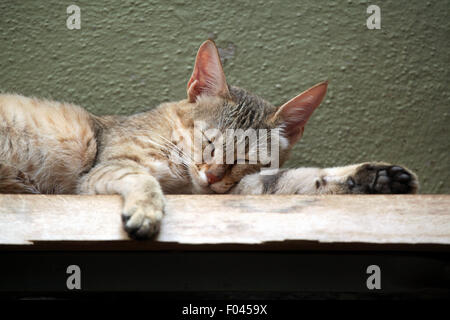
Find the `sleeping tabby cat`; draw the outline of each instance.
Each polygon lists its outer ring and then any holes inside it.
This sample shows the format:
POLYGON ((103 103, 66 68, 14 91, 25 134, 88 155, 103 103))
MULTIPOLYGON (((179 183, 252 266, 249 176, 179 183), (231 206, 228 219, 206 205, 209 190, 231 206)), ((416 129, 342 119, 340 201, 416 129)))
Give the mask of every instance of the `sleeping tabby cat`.
POLYGON ((132 238, 146 238, 156 233, 164 213, 164 193, 315 194, 336 194, 417 193, 418 185, 416 175, 404 167, 377 162, 323 169, 315 168, 281 169, 273 174, 260 174, 261 168, 269 166, 259 161, 253 162, 247 161, 252 146, 245 145, 244 158, 225 164, 221 162, 223 155, 214 155, 214 137, 205 135, 208 130, 214 128, 222 132, 228 129, 255 129, 280 130, 278 153, 280 165, 286 160, 293 145, 301 138, 306 123, 325 95, 327 82, 319 83, 278 108, 243 89, 227 84, 215 44, 208 40, 199 48, 193 73, 187 85, 187 98, 178 102, 166 103, 150 111, 129 116, 96 116, 75 105, 24 97, 19 95, 0 95, 0 193, 111 194, 120 194, 123 199, 122 215, 125 229, 132 238), (189 155, 195 134, 199 130, 204 137, 200 148, 189 155), (207 148, 212 151, 212 162, 193 161, 207 148))

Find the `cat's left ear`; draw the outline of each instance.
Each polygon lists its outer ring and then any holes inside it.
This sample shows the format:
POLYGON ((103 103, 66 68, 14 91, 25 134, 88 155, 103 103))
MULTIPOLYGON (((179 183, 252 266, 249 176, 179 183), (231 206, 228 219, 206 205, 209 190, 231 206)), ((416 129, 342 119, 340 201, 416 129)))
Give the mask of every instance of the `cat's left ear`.
POLYGON ((326 81, 314 86, 287 102, 280 107, 279 108, 274 117, 275 120, 281 120, 285 136, 287 137, 291 145, 298 141, 302 136, 305 126, 315 109, 319 106, 325 95, 327 90, 328 82, 326 81))
POLYGON ((223 70, 218 51, 213 41, 207 39, 200 47, 198 51, 193 72, 187 86, 187 93, 189 102, 195 102, 200 95, 217 96, 225 97, 229 96, 229 92, 228 87, 223 70))

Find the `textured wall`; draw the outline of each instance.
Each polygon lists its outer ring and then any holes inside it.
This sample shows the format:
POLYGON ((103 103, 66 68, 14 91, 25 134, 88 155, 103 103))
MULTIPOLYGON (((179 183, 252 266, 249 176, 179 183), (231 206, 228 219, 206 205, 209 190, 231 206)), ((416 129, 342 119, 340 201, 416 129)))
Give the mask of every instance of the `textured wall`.
POLYGON ((224 67, 229 83, 245 87, 278 105, 321 80, 328 79, 330 83, 327 97, 310 122, 289 166, 331 166, 371 160, 381 160, 404 164, 419 173, 423 193, 450 193, 449 183, 450 41, 449 1, 336 1, 299 0, 271 1, 191 1, 129 1, 118 0, 112 1, 33 1, 0 1, 0 89, 4 92, 13 91, 24 94, 75 102, 98 114, 114 113, 127 114, 151 108, 162 102, 184 98, 186 82, 191 73, 196 50, 204 39, 213 38, 226 56, 224 67), (66 25, 66 7, 76 3, 81 9, 81 30, 67 30, 66 25), (367 8, 370 3, 381 6, 381 30, 366 29, 367 8))

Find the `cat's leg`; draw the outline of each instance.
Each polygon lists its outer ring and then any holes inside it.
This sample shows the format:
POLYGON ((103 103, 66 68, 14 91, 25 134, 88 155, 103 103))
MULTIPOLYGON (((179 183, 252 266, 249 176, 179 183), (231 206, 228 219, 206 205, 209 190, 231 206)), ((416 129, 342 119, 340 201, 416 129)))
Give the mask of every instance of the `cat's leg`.
POLYGON ((140 239, 150 237, 156 233, 159 229, 160 223, 164 213, 165 199, 159 183, 145 168, 140 167, 134 161, 121 161, 105 163, 100 163, 81 179, 78 190, 80 194, 118 194, 122 196, 124 202, 122 212, 122 218, 125 229, 131 237, 140 239))
POLYGON ((254 174, 244 177, 240 182, 232 191, 232 193, 245 194, 401 194, 416 193, 418 189, 418 180, 415 174, 409 170, 403 167, 379 162, 371 162, 341 167, 329 168, 314 168, 280 169, 276 174, 270 175, 254 174))

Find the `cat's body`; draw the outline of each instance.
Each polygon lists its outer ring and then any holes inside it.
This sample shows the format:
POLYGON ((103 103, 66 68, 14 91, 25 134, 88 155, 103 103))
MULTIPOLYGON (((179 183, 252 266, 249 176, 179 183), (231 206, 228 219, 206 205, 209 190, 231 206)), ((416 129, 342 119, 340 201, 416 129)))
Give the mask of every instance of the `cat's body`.
POLYGON ((91 168, 95 160, 97 149, 97 137, 94 118, 82 108, 72 105, 23 97, 18 95, 0 95, 0 190, 4 193, 75 193, 79 177, 91 168))
MULTIPOLYGON (((95 116, 77 106, 23 97, 18 95, 0 95, 0 193, 66 193, 89 194, 120 194, 124 200, 123 216, 125 227, 131 236, 141 238, 154 234, 157 230, 164 211, 164 193, 199 193, 284 194, 407 193, 416 193, 418 186, 416 176, 405 168, 382 163, 369 163, 326 169, 313 168, 283 169, 272 175, 259 175, 262 163, 240 163, 236 155, 233 163, 223 163, 224 155, 215 150, 220 142, 216 136, 207 136, 208 130, 249 129, 281 130, 278 159, 280 165, 286 160, 294 143, 301 138, 306 122, 325 95, 327 83, 322 83, 310 89, 278 108, 242 89, 227 86, 216 48, 212 42, 208 41, 200 47, 193 74, 188 84, 188 99, 177 102, 164 104, 150 111, 127 117, 95 116), (213 161, 206 163, 192 160, 209 148, 213 161), (207 142, 202 141, 200 151, 193 149, 196 130, 201 132, 207 142)), ((244 138, 244 156, 248 162, 253 145, 244 138)))

